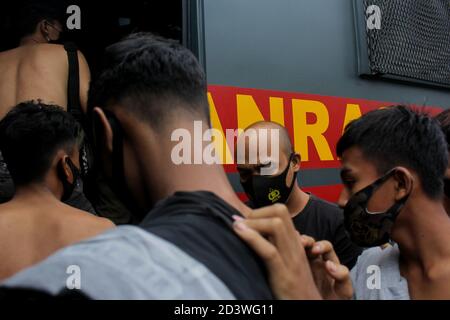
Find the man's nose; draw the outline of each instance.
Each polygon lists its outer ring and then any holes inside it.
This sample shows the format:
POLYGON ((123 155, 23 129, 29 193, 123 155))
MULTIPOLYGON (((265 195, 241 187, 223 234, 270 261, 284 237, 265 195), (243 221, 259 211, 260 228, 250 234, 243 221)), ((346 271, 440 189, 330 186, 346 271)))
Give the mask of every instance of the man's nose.
POLYGON ((347 188, 344 187, 341 192, 338 201, 338 206, 343 209, 346 205, 348 201, 350 196, 348 191, 347 188))

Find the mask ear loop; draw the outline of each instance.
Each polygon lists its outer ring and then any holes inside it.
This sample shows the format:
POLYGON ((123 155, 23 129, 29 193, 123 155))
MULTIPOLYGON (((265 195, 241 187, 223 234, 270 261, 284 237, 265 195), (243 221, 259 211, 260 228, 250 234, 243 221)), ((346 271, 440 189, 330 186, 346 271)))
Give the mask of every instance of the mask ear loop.
MULTIPOLYGON (((370 199, 374 192, 386 181, 397 171, 395 167, 389 171, 383 176, 377 180, 368 188, 362 190, 361 192, 364 192, 366 196, 366 199, 370 199)), ((391 213, 383 219, 388 219, 394 222, 400 213, 400 212, 405 205, 411 193, 410 193, 398 201, 390 208, 387 210, 391 213)), ((368 211, 367 207, 363 208, 367 214, 384 214, 387 212, 378 212, 372 213, 368 211)), ((389 242, 392 246, 395 243, 389 238, 389 242)), ((412 185, 414 182, 412 180, 412 185)))
MULTIPOLYGON (((293 179, 290 186, 289 185, 289 189, 291 189, 291 191, 293 187, 297 180, 297 176, 298 172, 294 172, 293 179)), ((289 168, 293 159, 295 155, 295 154, 293 151, 290 156, 289 161, 288 168, 289 168)))
MULTIPOLYGON (((366 195, 366 199, 370 199, 374 192, 385 182, 389 179, 396 170, 396 168, 392 168, 394 169, 389 170, 386 174, 374 181, 373 183, 356 193, 355 196, 361 193, 363 193, 366 195)), ((368 214, 369 212, 366 206, 364 209, 368 214)))

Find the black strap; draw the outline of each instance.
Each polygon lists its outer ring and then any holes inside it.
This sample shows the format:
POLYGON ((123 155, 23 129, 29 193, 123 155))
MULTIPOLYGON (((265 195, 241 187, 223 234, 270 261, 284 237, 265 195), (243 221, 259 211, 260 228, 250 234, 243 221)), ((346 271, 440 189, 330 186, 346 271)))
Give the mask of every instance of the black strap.
POLYGON ((64 48, 67 52, 69 69, 68 79, 67 96, 67 111, 78 121, 84 126, 84 116, 81 109, 80 97, 79 78, 79 72, 78 53, 77 48, 75 44, 70 42, 64 44, 64 48))
MULTIPOLYGON (((68 64, 69 68, 68 73, 67 102, 67 112, 71 114, 81 125, 86 135, 89 137, 90 133, 86 118, 81 108, 80 96, 78 52, 77 46, 73 43, 69 42, 64 44, 64 49, 66 50, 68 58, 68 64)), ((80 165, 82 177, 85 179, 92 166, 92 156, 90 147, 86 139, 80 148, 80 165)))

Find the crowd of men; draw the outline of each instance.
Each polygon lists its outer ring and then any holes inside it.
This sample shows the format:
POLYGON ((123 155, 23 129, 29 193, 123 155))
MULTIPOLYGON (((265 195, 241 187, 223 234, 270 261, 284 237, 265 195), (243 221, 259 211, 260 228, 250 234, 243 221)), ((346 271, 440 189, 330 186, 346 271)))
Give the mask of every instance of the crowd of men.
MULTIPOLYGON (((21 25, 19 46, 0 54, 0 296, 74 296, 96 299, 450 299, 450 170, 448 160, 450 132, 450 111, 445 111, 435 117, 423 111, 399 105, 369 112, 348 125, 337 145, 337 154, 342 162, 341 177, 344 187, 337 206, 302 190, 297 178, 301 168, 301 155, 294 150, 286 128, 271 122, 258 122, 247 128, 238 139, 246 139, 249 129, 256 133, 256 145, 276 146, 265 157, 247 158, 237 165, 241 183, 249 199, 245 204, 238 198, 220 164, 175 164, 171 157, 174 145, 170 134, 179 128, 194 134, 194 121, 210 125, 205 74, 193 54, 177 42, 144 33, 133 34, 105 49, 101 72, 91 80, 88 65, 82 54, 72 47, 53 44, 61 34, 61 23, 50 7, 40 6, 32 8, 21 25), (381 273, 380 283, 368 287, 369 269, 375 265, 381 273), (68 285, 68 269, 82 269, 81 278, 68 285), (263 132, 277 131, 277 143, 271 144, 263 132), (274 162, 278 169, 267 176, 261 172, 274 162)), ((251 154, 251 142, 244 140, 245 154, 251 154)))

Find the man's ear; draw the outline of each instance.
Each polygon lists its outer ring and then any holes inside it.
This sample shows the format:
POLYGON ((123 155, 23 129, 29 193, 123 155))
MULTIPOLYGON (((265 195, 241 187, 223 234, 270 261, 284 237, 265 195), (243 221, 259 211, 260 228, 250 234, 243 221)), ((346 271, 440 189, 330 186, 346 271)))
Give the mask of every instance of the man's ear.
POLYGON ((69 159, 69 155, 62 155, 58 161, 58 165, 57 165, 60 178, 65 180, 69 182, 70 183, 74 183, 74 178, 73 173, 68 163, 69 159))
POLYGON ((410 171, 408 169, 401 167, 394 169, 396 170, 394 174, 393 173, 393 178, 395 182, 395 192, 396 190, 395 199, 397 201, 402 199, 406 196, 412 193, 414 184, 414 178, 410 171))
POLYGON ((99 145, 106 146, 107 151, 112 154, 113 148, 113 131, 107 117, 102 109, 98 107, 94 107, 93 112, 94 129, 94 133, 96 141, 96 145, 99 146, 99 145))
POLYGON ((300 170, 301 166, 301 158, 300 154, 296 153, 294 153, 294 155, 292 159, 292 163, 294 164, 294 172, 298 172, 300 170))

